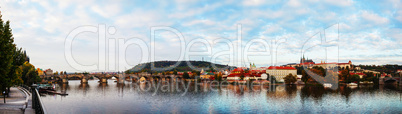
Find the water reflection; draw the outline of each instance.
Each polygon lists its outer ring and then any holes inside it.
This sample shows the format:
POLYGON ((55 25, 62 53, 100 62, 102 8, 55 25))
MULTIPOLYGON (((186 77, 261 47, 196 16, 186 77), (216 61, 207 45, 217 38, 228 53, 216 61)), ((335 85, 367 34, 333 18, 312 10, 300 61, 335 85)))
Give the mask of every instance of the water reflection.
POLYGON ((87 92, 90 87, 88 83, 81 83, 78 87, 78 89, 82 91, 83 95, 86 96, 87 94, 87 92))
POLYGON ((353 89, 347 86, 339 86, 338 90, 327 89, 322 86, 308 85, 304 86, 296 85, 260 85, 256 86, 238 85, 231 84, 220 86, 215 83, 205 83, 183 82, 176 83, 168 82, 161 82, 156 84, 146 83, 135 83, 127 82, 123 84, 114 83, 112 80, 107 83, 99 83, 96 81, 91 81, 87 84, 82 84, 78 81, 72 81, 67 85, 60 85, 59 91, 66 91, 69 95, 61 100, 60 96, 42 97, 42 99, 47 108, 49 113, 150 113, 190 113, 194 112, 201 113, 264 113, 268 112, 281 113, 323 113, 328 110, 335 111, 332 113, 380 113, 379 110, 389 113, 398 113, 402 110, 401 106, 400 87, 387 85, 381 86, 365 85, 354 88, 353 89))

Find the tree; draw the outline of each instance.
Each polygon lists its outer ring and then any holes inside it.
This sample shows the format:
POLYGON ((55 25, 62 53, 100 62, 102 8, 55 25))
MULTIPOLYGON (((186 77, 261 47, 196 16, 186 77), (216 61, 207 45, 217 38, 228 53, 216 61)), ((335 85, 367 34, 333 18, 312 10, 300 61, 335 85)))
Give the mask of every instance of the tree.
POLYGON ((342 70, 340 74, 339 75, 339 79, 342 80, 343 80, 343 82, 349 83, 349 80, 350 74, 348 70, 342 70))
POLYGON ((190 78, 188 73, 186 72, 184 72, 183 77, 183 78, 188 79, 190 78))
POLYGON ((244 72, 243 69, 240 73, 240 80, 244 80, 245 74, 244 76, 244 72))
POLYGON ((177 75, 177 71, 176 68, 173 72, 174 75, 177 75))
POLYGON ((221 81, 222 81, 222 74, 220 73, 214 75, 214 80, 221 81))
POLYGON ((20 67, 25 61, 26 56, 24 52, 23 53, 22 48, 21 48, 15 50, 14 51, 12 59, 13 58, 12 66, 10 70, 9 75, 7 75, 7 78, 11 80, 10 81, 7 86, 7 93, 10 92, 10 87, 17 84, 21 84, 23 83, 21 78, 22 74, 21 75, 22 71, 20 68, 20 67))
MULTIPOLYGON (((11 31, 12 31, 10 27, 10 22, 8 21, 4 23, 5 22, 1 19, 2 15, 0 15, 0 82, 1 92, 4 91, 5 91, 6 87, 10 85, 11 80, 8 75, 9 75, 10 69, 12 69, 13 65, 13 56, 15 49, 14 39, 11 31)), ((4 102, 5 104, 5 100, 4 98, 4 102)))
POLYGON ((306 84, 308 81, 310 77, 308 76, 305 70, 302 70, 302 76, 301 80, 306 84))
POLYGON ((350 78, 350 81, 353 82, 359 82, 360 80, 360 76, 356 74, 354 76, 353 74, 350 78))
POLYGON ((295 83, 297 80, 295 76, 294 77, 291 73, 289 74, 285 77, 284 78, 285 83, 288 84, 295 83))
POLYGON ((272 83, 277 82, 276 77, 272 75, 270 77, 269 75, 270 83, 274 84, 272 83))
POLYGON ((214 68, 212 67, 211 66, 209 71, 211 72, 215 72, 214 68))
POLYGON ((31 84, 36 83, 40 81, 41 80, 36 71, 34 66, 28 62, 27 61, 21 66, 22 72, 22 79, 25 85, 33 85, 31 84))

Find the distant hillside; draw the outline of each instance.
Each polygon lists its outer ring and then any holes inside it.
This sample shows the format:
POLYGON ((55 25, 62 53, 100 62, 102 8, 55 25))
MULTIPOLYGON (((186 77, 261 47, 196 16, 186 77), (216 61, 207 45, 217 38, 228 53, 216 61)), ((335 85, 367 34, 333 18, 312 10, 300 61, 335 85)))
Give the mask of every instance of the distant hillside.
POLYGON ((162 70, 158 70, 152 69, 153 73, 155 71, 159 72, 162 71, 175 71, 173 70, 180 71, 190 71, 195 70, 199 71, 202 68, 204 68, 204 70, 210 70, 211 67, 212 69, 212 65, 214 65, 219 69, 213 69, 216 70, 221 70, 232 69, 236 67, 226 65, 218 64, 213 63, 204 61, 188 61, 192 65, 198 69, 192 69, 188 66, 187 61, 155 61, 157 62, 151 62, 139 64, 132 68, 127 71, 130 72, 149 72, 151 68, 151 64, 155 64, 153 65, 157 68, 162 68, 162 70), (178 62, 180 62, 180 64, 172 69, 167 69, 171 66, 175 65, 178 62))

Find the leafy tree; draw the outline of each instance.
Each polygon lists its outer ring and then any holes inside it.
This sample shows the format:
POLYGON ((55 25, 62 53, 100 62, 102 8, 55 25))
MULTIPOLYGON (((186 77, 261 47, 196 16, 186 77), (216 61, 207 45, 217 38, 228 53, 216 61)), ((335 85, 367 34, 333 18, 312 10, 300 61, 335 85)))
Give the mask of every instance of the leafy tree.
POLYGON ((16 48, 18 49, 14 50, 13 57, 13 61, 12 66, 10 70, 9 74, 7 78, 11 80, 10 81, 7 86, 8 92, 6 93, 10 92, 10 87, 17 84, 22 84, 22 80, 21 78, 22 74, 21 74, 22 72, 20 68, 20 66, 24 63, 26 56, 22 50, 22 48, 16 48))
POLYGON ((209 72, 215 72, 214 68, 212 67, 211 66, 209 72))
POLYGON ((13 67, 13 57, 15 49, 14 39, 11 31, 12 31, 10 27, 10 22, 8 21, 4 23, 5 22, 1 19, 2 15, 0 15, 0 83, 1 91, 5 91, 5 90, 7 86, 11 85, 11 80, 9 76, 9 72, 13 72, 11 70, 13 67))
POLYGON ((221 81, 222 81, 222 74, 220 73, 214 75, 214 80, 221 81))
POLYGON ((36 83, 40 81, 40 77, 39 77, 37 72, 36 71, 34 66, 28 62, 27 61, 21 66, 22 72, 22 79, 24 82, 24 84, 29 85, 33 85, 31 84, 36 83))
POLYGON ((244 72, 243 69, 240 73, 240 80, 244 80, 245 74, 244 76, 244 72))
POLYGON ((173 72, 174 75, 177 75, 177 71, 176 68, 173 72))
POLYGON ((353 74, 350 78, 350 81, 353 82, 359 82, 360 80, 360 76, 356 74, 354 76, 353 74))
POLYGON ((272 75, 273 76, 269 76, 270 82, 271 83, 277 82, 276 77, 272 75))
POLYGON ((308 81, 310 77, 308 76, 305 70, 302 70, 302 76, 301 80, 306 84, 308 81))
POLYGON ((183 78, 188 79, 190 78, 189 74, 186 72, 184 72, 183 77, 183 78))
POLYGON ((297 80, 295 76, 294 77, 291 73, 289 74, 285 77, 284 78, 285 83, 288 84, 295 83, 297 80))
POLYGON ((343 82, 349 83, 350 79, 349 81, 350 74, 348 70, 342 70, 340 74, 339 75, 339 79, 342 80, 343 80, 343 82))

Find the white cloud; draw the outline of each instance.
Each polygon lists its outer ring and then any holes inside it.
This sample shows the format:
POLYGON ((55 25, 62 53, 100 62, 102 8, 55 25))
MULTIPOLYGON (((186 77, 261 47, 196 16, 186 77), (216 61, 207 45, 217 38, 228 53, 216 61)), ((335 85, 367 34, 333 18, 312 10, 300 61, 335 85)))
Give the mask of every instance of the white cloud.
POLYGON ((366 11, 362 11, 361 16, 362 18, 370 22, 375 24, 380 25, 388 24, 389 22, 389 20, 387 18, 379 16, 380 15, 370 12, 366 11))
POLYGON ((353 5, 354 2, 351 0, 325 0, 325 2, 331 5, 340 6, 344 6, 342 7, 346 6, 350 6, 353 5))
MULTIPOLYGON (((356 7, 363 3, 356 1, 347 0, 339 1, 316 1, 312 0, 304 2, 296 1, 262 1, 258 0, 246 1, 241 1, 241 5, 236 1, 215 2, 201 3, 197 1, 188 1, 178 0, 174 2, 165 2, 151 8, 145 4, 127 7, 123 2, 102 2, 87 0, 60 1, 54 2, 33 0, 26 3, 0 1, 3 19, 11 21, 17 45, 27 49, 33 61, 38 67, 51 68, 57 70, 73 70, 64 60, 64 38, 75 28, 85 25, 97 26, 104 23, 106 27, 113 26, 117 29, 116 34, 106 36, 116 38, 139 38, 149 43, 150 27, 159 26, 168 26, 181 31, 187 42, 193 39, 202 38, 210 42, 220 38, 226 39, 233 43, 237 43, 237 25, 242 24, 242 31, 243 43, 256 37, 269 41, 281 38, 287 38, 286 42, 278 48, 280 57, 278 61, 283 63, 290 62, 297 62, 301 46, 309 36, 334 23, 340 23, 341 36, 345 52, 349 54, 362 54, 366 53, 381 54, 388 54, 383 50, 397 50, 401 44, 401 30, 389 27, 395 26, 394 19, 402 23, 402 12, 398 5, 385 3, 393 6, 391 10, 379 8, 380 13, 375 9, 356 7), (31 4, 35 1, 39 4, 31 4), (45 56, 50 54, 55 56, 45 56)), ((177 35, 162 34, 161 38, 156 42, 158 53, 156 59, 161 60, 173 60, 177 58, 179 47, 177 35)), ((92 56, 97 55, 93 53, 85 53, 97 48, 96 34, 92 36, 81 36, 74 45, 75 53, 83 56, 77 56, 77 60, 81 61, 86 64, 91 64, 97 62, 92 56)), ((214 45, 214 53, 225 48, 225 46, 214 45)), ((263 59, 250 60, 257 63, 268 64, 263 59)), ((261 50, 259 45, 255 45, 251 50, 261 50)), ((130 63, 134 64, 139 61, 129 59, 130 63)), ((381 63, 386 60, 379 59, 375 62, 381 63)), ((128 56, 133 58, 138 57, 130 53, 128 56)), ((141 53, 137 50, 132 53, 141 53)), ((401 1, 390 1, 399 3, 401 1)))
POLYGON ((395 19, 399 21, 401 24, 402 22, 402 10, 398 10, 396 13, 395 19))

